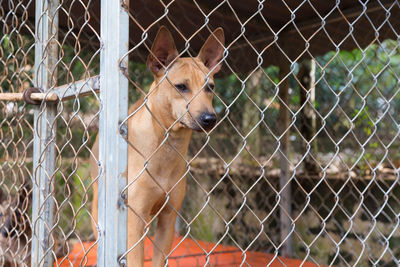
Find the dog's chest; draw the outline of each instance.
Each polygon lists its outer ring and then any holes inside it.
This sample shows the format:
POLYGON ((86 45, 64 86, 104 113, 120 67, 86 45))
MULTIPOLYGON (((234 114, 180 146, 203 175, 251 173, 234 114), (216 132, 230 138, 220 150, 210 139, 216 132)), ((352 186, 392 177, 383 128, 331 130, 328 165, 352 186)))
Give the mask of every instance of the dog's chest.
POLYGON ((168 191, 175 185, 177 181, 181 179, 185 172, 187 145, 189 144, 182 143, 182 140, 156 140, 150 136, 146 136, 146 138, 136 138, 131 144, 130 152, 128 158, 130 167, 129 170, 129 175, 130 179, 139 175, 142 179, 148 180, 151 184, 155 183, 163 188, 163 190, 168 191))
POLYGON ((178 150, 167 143, 165 143, 154 153, 152 157, 149 161, 148 168, 151 175, 157 179, 157 181, 163 185, 165 189, 169 190, 176 182, 177 180, 181 178, 184 172, 184 168, 186 164, 186 154, 187 153, 183 154, 178 150))
POLYGON ((148 185, 155 188, 163 187, 161 191, 169 191, 181 179, 185 172, 187 163, 186 156, 191 136, 191 130, 185 129, 176 130, 170 129, 168 133, 154 120, 150 113, 144 109, 133 116, 129 122, 128 137, 130 145, 128 156, 128 176, 130 180, 138 178, 148 185))

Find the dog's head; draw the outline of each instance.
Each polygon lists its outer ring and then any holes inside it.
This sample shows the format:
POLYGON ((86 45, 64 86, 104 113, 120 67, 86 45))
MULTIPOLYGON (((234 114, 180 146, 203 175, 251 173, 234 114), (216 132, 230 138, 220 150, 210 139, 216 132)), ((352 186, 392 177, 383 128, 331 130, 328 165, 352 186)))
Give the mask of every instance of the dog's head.
POLYGON ((163 121, 170 123, 168 126, 177 122, 177 125, 195 130, 210 130, 215 126, 217 119, 212 103, 214 87, 215 87, 213 76, 220 70, 224 47, 224 33, 222 28, 218 28, 211 34, 202 47, 197 57, 193 58, 189 57, 178 57, 178 53, 172 36, 166 27, 162 26, 158 32, 151 49, 151 52, 147 60, 147 65, 154 75, 156 85, 155 92, 156 102, 162 107, 171 109, 165 110, 163 121))

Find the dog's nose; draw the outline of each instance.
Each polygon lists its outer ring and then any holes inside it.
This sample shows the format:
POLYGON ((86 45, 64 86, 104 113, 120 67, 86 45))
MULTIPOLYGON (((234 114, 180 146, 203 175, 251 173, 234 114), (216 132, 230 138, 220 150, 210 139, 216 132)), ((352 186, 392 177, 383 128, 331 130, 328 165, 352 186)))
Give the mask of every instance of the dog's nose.
POLYGON ((213 113, 212 113, 205 112, 201 114, 199 118, 199 122, 203 129, 204 128, 206 130, 210 130, 211 128, 215 126, 217 119, 215 114, 213 113))

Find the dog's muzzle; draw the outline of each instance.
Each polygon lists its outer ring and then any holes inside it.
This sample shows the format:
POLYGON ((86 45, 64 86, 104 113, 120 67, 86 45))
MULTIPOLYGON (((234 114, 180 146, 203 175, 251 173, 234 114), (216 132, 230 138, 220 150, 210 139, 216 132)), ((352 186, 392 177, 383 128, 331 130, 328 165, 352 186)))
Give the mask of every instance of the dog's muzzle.
POLYGON ((198 118, 198 122, 203 129, 209 131, 207 130, 211 130, 215 125, 217 120, 216 114, 214 113, 203 112, 198 118))

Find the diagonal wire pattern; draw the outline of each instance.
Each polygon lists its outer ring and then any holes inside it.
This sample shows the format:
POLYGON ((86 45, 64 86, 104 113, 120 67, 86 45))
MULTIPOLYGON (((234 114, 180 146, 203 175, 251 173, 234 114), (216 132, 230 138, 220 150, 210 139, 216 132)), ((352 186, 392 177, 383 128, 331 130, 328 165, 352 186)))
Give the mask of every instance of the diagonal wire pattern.
MULTIPOLYGON (((144 263, 150 263, 158 250, 162 253, 164 266, 267 266, 292 266, 290 260, 302 266, 339 266, 400 265, 400 199, 399 109, 400 59, 400 2, 395 0, 318 2, 306 0, 252 1, 139 0, 118 2, 122 11, 129 16, 129 44, 117 67, 129 82, 129 106, 142 99, 119 124, 119 133, 126 140, 129 152, 138 154, 135 176, 128 173, 127 184, 121 189, 119 206, 126 208, 129 216, 139 219, 144 226, 143 234, 118 259, 120 266, 144 243, 144 263), (180 57, 188 57, 205 81, 189 99, 181 91, 176 95, 183 99, 184 111, 167 125, 164 118, 153 112, 152 98, 163 84, 175 87, 172 69, 177 59, 167 66, 155 85, 146 64, 149 55, 156 56, 151 48, 158 30, 163 24, 171 31, 180 57), (193 109, 212 80, 212 70, 204 71, 196 58, 207 37, 218 27, 224 28, 226 38, 219 64, 223 68, 214 76, 213 105, 219 121, 209 132, 199 125, 199 131, 193 133, 187 155, 175 146, 174 131, 187 118, 197 119, 193 109), (130 138, 130 123, 143 111, 149 113, 155 127, 163 133, 151 151, 145 151, 130 138), (144 216, 129 199, 143 176, 148 177, 163 197, 151 216, 144 216), (151 170, 166 148, 184 168, 172 185, 166 186, 151 170), (164 210, 168 210, 176 216, 174 241, 170 251, 165 252, 155 239, 155 228, 164 210), (187 182, 186 195, 181 208, 173 207, 174 192, 187 182)), ((107 167, 99 158, 94 144, 98 133, 99 117, 105 108, 98 95, 99 86, 88 81, 100 73, 100 53, 108 43, 100 37, 101 1, 85 0, 60 1, 54 9, 56 16, 48 17, 44 11, 37 19, 55 27, 47 40, 41 40, 36 34, 34 17, 35 1, 0 1, 0 93, 17 93, 33 86, 39 72, 35 72, 35 47, 39 42, 44 48, 43 56, 36 64, 49 78, 49 88, 40 88, 46 92, 69 97, 56 103, 54 119, 42 122, 51 137, 43 141, 43 149, 35 159, 32 139, 42 137, 33 118, 34 109, 39 119, 46 118, 51 103, 43 102, 35 108, 21 102, 0 102, 0 229, 0 266, 9 263, 30 265, 32 236, 38 236, 37 225, 48 231, 48 246, 43 246, 44 254, 41 263, 48 257, 59 266, 96 266, 96 246, 102 242, 102 228, 92 207, 97 184, 107 167), (51 186, 41 203, 52 203, 54 209, 48 210, 45 204, 39 207, 37 219, 32 221, 32 185, 41 185, 37 178, 41 171, 51 186), (55 169, 48 172, 46 162, 53 146, 55 169), (54 215, 51 224, 46 223, 46 212, 54 215)))

